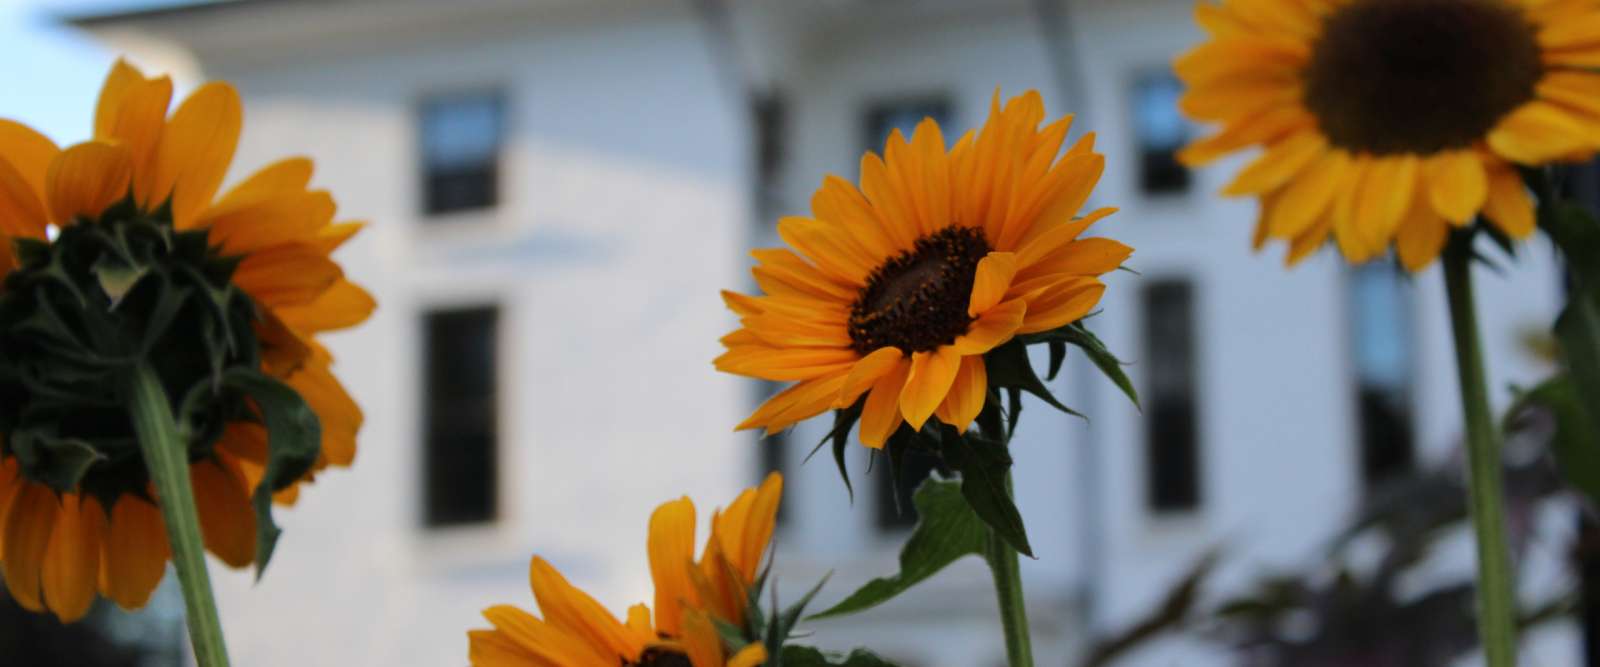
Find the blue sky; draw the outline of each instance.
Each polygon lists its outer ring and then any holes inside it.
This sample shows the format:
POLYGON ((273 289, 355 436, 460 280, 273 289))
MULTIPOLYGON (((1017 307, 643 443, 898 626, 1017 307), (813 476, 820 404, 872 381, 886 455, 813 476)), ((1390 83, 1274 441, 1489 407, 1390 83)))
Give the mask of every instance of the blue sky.
POLYGON ((0 0, 0 117, 21 121, 43 132, 60 143, 70 143, 86 138, 99 86, 115 55, 97 44, 86 35, 61 25, 56 16, 175 4, 172 0, 0 0))

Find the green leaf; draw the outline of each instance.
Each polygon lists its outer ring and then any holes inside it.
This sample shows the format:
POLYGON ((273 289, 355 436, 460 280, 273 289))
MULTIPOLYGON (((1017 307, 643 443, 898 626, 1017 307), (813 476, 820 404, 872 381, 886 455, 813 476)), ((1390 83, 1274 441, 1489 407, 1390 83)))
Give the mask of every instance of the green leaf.
POLYGON ((1061 369, 1066 357, 1066 346, 1064 342, 1060 341, 1048 341, 1047 346, 1049 355, 1049 359, 1045 381, 1054 381, 1061 369))
POLYGON ((986 353, 984 360, 990 387, 1019 389, 1035 395, 1050 405, 1068 414, 1082 418, 1085 416, 1059 402, 1039 378, 1031 365, 1025 343, 1020 339, 1013 340, 986 353))
POLYGON ((1137 408, 1142 410, 1139 396, 1132 382, 1123 370, 1124 363, 1114 355, 1104 343, 1081 323, 1077 322, 1063 328, 1064 341, 1081 348, 1100 371, 1115 383, 1137 408))
POLYGON ((1591 291, 1573 293, 1565 309, 1557 320, 1554 328, 1572 378, 1575 397, 1582 409, 1591 415, 1600 415, 1600 307, 1597 303, 1597 294, 1591 291))
POLYGON ((1020 513, 1010 492, 1008 474, 1012 462, 1004 444, 986 439, 972 433, 961 434, 946 426, 942 431, 940 451, 947 465, 962 474, 961 490, 969 505, 981 520, 1020 553, 1029 557, 1033 556, 1020 513))
POLYGON ((832 607, 811 617, 815 619, 841 616, 860 612, 886 602, 932 576, 956 560, 969 555, 981 555, 987 540, 988 529, 963 497, 960 482, 930 478, 917 489, 913 499, 920 520, 899 554, 900 571, 892 576, 874 579, 832 607))
POLYGON ((1589 496, 1594 501, 1600 504, 1600 435, 1595 418, 1596 413, 1587 410, 1570 376, 1561 374, 1525 394, 1511 413, 1514 418, 1529 404, 1539 405, 1550 411, 1555 420, 1555 430, 1551 444, 1558 468, 1567 482, 1589 496))
POLYGON ((1550 236, 1568 260, 1568 268, 1586 285, 1600 285, 1600 226, 1584 206, 1574 202, 1563 202, 1553 205, 1540 206, 1538 210, 1538 223, 1550 236))
POLYGON ((289 486, 311 469, 320 454, 321 442, 321 428, 317 415, 293 388, 256 370, 236 367, 227 370, 223 379, 224 385, 244 392, 254 399, 268 433, 268 459, 263 477, 255 490, 252 500, 257 519, 257 550, 256 557, 257 579, 264 572, 281 531, 273 521, 271 513, 272 494, 289 486))
POLYGON ((814 647, 799 645, 784 646, 780 657, 783 667, 897 667, 893 664, 865 649, 855 649, 850 654, 843 656, 833 653, 825 653, 814 647))

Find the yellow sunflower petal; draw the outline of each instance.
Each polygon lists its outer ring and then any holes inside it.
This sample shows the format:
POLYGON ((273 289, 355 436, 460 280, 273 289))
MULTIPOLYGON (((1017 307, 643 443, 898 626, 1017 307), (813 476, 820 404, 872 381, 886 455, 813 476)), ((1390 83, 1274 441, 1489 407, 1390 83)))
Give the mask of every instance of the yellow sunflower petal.
MULTIPOLYGON (((4 159, 0 157, 0 233, 8 237, 45 239, 48 217, 42 199, 19 173, 4 159)), ((8 238, 3 252, 9 262, 11 250, 8 238)))
POLYGON ((605 656, 598 648, 588 644, 579 638, 557 629, 526 612, 508 605, 498 605, 484 610, 483 614, 497 630, 524 652, 550 664, 565 667, 614 667, 624 659, 620 656, 605 656))
POLYGON ((690 663, 694 667, 725 667, 720 635, 706 614, 692 610, 685 615, 684 632, 681 640, 690 663))
POLYGON ((1427 194, 1433 210, 1446 219, 1459 224, 1465 224, 1471 221, 1482 207, 1488 192, 1487 176, 1482 161, 1474 151, 1462 150, 1441 153, 1428 160, 1425 166, 1425 179, 1428 187, 1427 194))
POLYGON ((254 561, 255 552, 256 520, 246 483, 239 471, 219 461, 198 461, 190 466, 192 484, 205 547, 225 563, 236 568, 246 567, 254 561))
POLYGON ((4 526, 4 550, 0 568, 3 572, 8 593, 21 606, 31 611, 42 612, 46 609, 41 594, 41 580, 43 563, 51 536, 56 526, 59 502, 54 492, 41 484, 23 483, 15 486, 4 526))
POLYGON ((1326 151, 1282 190, 1272 214, 1267 221, 1267 235, 1278 238, 1294 238, 1320 218, 1331 206, 1338 188, 1350 166, 1350 156, 1342 150, 1326 151))
POLYGON ((834 408, 844 408, 853 404, 882 377, 891 371, 905 359, 905 354, 898 348, 890 346, 881 348, 860 359, 852 368, 841 388, 838 398, 834 404, 834 408))
POLYGON ((1004 302, 988 310, 970 324, 966 333, 958 337, 950 346, 962 355, 977 355, 982 354, 1008 341, 1022 325, 1029 305, 1026 300, 1019 298, 1004 302))
POLYGON ((1360 185, 1360 191, 1356 200, 1355 221, 1371 246, 1381 247, 1387 245, 1411 202, 1416 189, 1416 174, 1419 161, 1415 156, 1403 155, 1373 159, 1360 185))
POLYGON ((919 430, 946 396, 959 369, 961 354, 951 346, 943 346, 933 351, 913 353, 910 373, 900 397, 901 414, 912 428, 919 430))
POLYGON ((881 448, 904 420, 899 407, 900 399, 912 366, 911 358, 901 358, 890 371, 879 377, 868 394, 859 423, 859 437, 862 443, 873 448, 881 448))
POLYGON ((1007 252, 991 252, 979 261, 975 271, 974 282, 969 301, 968 315, 975 317, 999 303, 1009 289, 1012 279, 1017 274, 1018 264, 1016 253, 1007 252))
POLYGON ((1424 205, 1416 205, 1401 224, 1396 240, 1396 250, 1402 264, 1408 271, 1415 272, 1420 271, 1437 258, 1444 247, 1448 238, 1450 225, 1435 211, 1424 205))
POLYGON ((688 574, 694 558, 696 513, 693 502, 686 497, 662 504, 653 512, 649 525, 648 548, 650 567, 655 588, 654 606, 657 630, 669 636, 679 635, 682 630, 682 611, 685 604, 692 604, 697 598, 688 574))
POLYGON ((1511 167, 1503 164, 1490 166, 1488 173, 1488 192, 1483 211, 1484 215, 1504 232, 1514 238, 1523 238, 1531 234, 1535 228, 1534 203, 1521 179, 1511 167))
POLYGON ((23 124, 0 118, 0 162, 7 163, 27 186, 34 199, 44 201, 48 168, 60 151, 54 142, 42 134, 23 124))
MULTIPOLYGON (((172 81, 166 76, 148 80, 140 75, 137 80, 129 81, 112 100, 103 93, 96 119, 94 140, 118 143, 126 148, 135 167, 134 193, 139 193, 143 184, 136 181, 152 174, 152 157, 165 125, 166 115, 173 91, 172 81)), ((108 86, 113 82, 108 78, 108 86)))
POLYGON ((638 656, 645 646, 601 605, 585 592, 573 586, 552 566, 542 558, 534 556, 530 564, 530 581, 533 592, 547 624, 585 639, 593 645, 620 656, 638 656))
POLYGON ((1333 210, 1327 210, 1309 227, 1291 240, 1289 251, 1285 256, 1285 265, 1292 268, 1326 244, 1328 235, 1332 232, 1334 215, 1333 210))
POLYGON ((1023 334, 1055 329, 1080 319, 1089 313, 1098 302, 1105 289, 1104 285, 1094 278, 1080 278, 1062 283, 1039 295, 1028 299, 1027 309, 1021 326, 1017 328, 1016 333, 1023 334))
POLYGON ((758 667, 766 662, 769 657, 764 647, 759 644, 750 644, 739 651, 732 657, 728 659, 726 667, 758 667))
POLYGON ((52 219, 60 225, 70 224, 82 218, 98 218, 111 204, 127 196, 133 166, 127 150, 119 146, 103 143, 89 142, 73 146, 61 152, 51 165, 47 177, 46 193, 52 219))
POLYGON ((1222 194, 1229 196, 1258 194, 1278 188, 1287 182, 1325 152, 1328 141, 1318 132, 1301 132, 1270 145, 1260 158, 1239 173, 1234 180, 1222 190, 1222 194))
POLYGON ((302 306, 284 306, 276 309, 277 315, 296 330, 304 332, 320 332, 347 328, 365 321, 376 310, 376 301, 361 287, 347 280, 338 280, 313 302, 302 306))
POLYGON ((535 655, 505 634, 498 631, 486 630, 474 630, 468 632, 469 642, 469 660, 472 667, 561 667, 559 664, 535 655))
POLYGON ((145 500, 125 494, 117 500, 111 511, 101 558, 100 587, 103 594, 125 609, 135 609, 144 606, 164 575, 170 553, 165 525, 158 508, 145 500))
POLYGON ((41 572, 42 589, 46 604, 62 622, 72 622, 82 618, 88 611, 95 598, 99 563, 101 525, 97 518, 97 504, 94 500, 80 501, 79 494, 63 494, 57 517, 57 524, 49 539, 41 572))
POLYGON ((238 94, 232 86, 223 82, 212 82, 202 86, 189 96, 173 114, 161 136, 155 152, 154 169, 149 191, 139 193, 142 204, 148 206, 160 203, 170 196, 175 224, 181 229, 188 228, 217 192, 232 160, 242 124, 242 110, 238 94))
POLYGON ((962 356, 958 372, 945 399, 936 411, 936 415, 942 422, 964 432, 981 411, 985 403, 987 390, 987 378, 986 367, 981 355, 962 356))
POLYGON ((1521 164, 1536 164, 1560 158, 1573 153, 1593 148, 1600 144, 1600 136, 1586 128, 1566 112, 1552 104, 1536 101, 1523 105, 1501 120, 1487 135, 1488 145, 1499 155, 1521 164))

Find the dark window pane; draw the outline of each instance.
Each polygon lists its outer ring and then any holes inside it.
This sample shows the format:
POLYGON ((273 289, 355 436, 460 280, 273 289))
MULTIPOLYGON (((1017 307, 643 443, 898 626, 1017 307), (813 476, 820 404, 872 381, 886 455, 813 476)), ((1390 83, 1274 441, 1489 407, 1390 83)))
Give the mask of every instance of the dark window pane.
POLYGON ((898 129, 909 142, 916 125, 926 118, 931 118, 948 131, 951 114, 949 101, 939 97, 923 98, 884 102, 873 104, 868 107, 864 119, 864 143, 867 149, 881 154, 892 131, 898 129))
POLYGON ((424 337, 425 365, 424 521, 429 527, 483 522, 493 519, 496 513, 497 423, 496 361, 498 309, 487 307, 439 311, 426 315, 424 337))
POLYGON ((1390 264, 1374 263, 1352 269, 1349 282, 1352 352, 1356 375, 1356 398, 1362 479, 1369 484, 1411 469, 1414 461, 1414 439, 1412 427, 1412 393, 1409 379, 1413 371, 1413 333, 1409 290, 1398 268, 1390 264))
POLYGON ((1136 81, 1132 100, 1133 122, 1139 158, 1139 184, 1142 191, 1148 194, 1158 194, 1184 192, 1189 188, 1190 172, 1176 160, 1176 152, 1188 141, 1188 125, 1179 111, 1177 101, 1182 92, 1182 84, 1167 71, 1144 75, 1136 81))
POLYGON ((1143 312, 1146 326, 1143 356, 1146 360, 1144 386, 1147 445, 1147 498, 1151 508, 1159 512, 1188 510, 1197 507, 1200 501, 1198 414, 1192 287, 1187 281, 1167 280, 1150 282, 1143 292, 1143 312))
POLYGON ((422 104, 420 125, 425 211, 430 214, 489 207, 498 202, 499 161, 503 139, 503 105, 498 95, 482 94, 431 99, 422 104))

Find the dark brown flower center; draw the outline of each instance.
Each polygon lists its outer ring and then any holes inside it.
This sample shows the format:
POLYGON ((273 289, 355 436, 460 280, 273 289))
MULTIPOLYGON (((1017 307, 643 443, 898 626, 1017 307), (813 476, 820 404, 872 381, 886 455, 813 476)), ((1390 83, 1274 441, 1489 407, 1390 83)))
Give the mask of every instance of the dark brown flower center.
POLYGON ((657 648, 649 648, 644 651, 638 663, 623 663, 623 667, 694 667, 686 655, 657 648))
POLYGON ((1500 0, 1359 0, 1328 15, 1305 71, 1304 101, 1332 145, 1352 151, 1383 155, 1402 153, 1425 154, 1471 146, 1481 139, 1502 117, 1534 97, 1535 86, 1542 74, 1541 55, 1533 27, 1519 10, 1500 0))
POLYGON ((954 226, 919 239, 913 249, 892 258, 874 270, 852 307, 849 323, 849 332, 855 352, 865 355, 886 346, 895 346, 907 353, 932 350, 952 342, 966 332, 973 319, 967 313, 977 265, 990 249, 980 229, 954 226))

